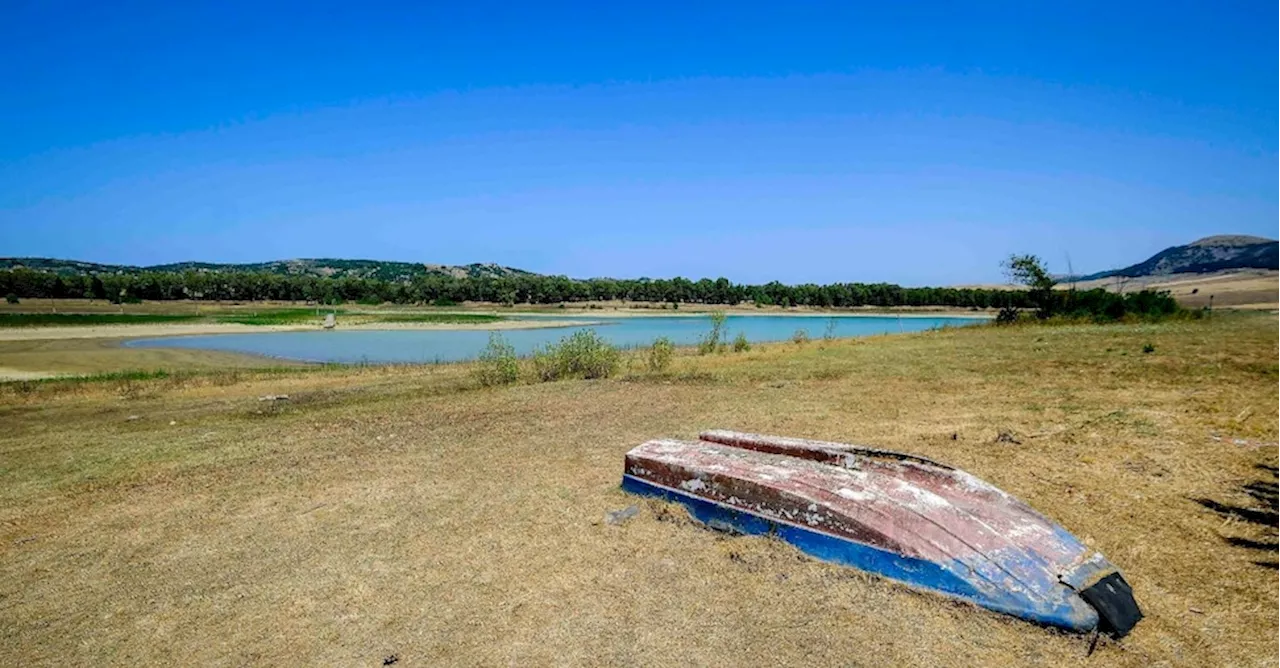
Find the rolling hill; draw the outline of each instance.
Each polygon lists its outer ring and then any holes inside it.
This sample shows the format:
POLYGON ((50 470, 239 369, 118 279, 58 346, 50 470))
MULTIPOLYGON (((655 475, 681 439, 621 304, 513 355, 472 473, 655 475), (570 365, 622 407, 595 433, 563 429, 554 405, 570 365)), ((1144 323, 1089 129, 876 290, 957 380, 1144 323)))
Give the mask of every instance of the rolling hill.
POLYGON ((35 270, 68 275, 99 274, 135 274, 145 272, 256 273, 270 273, 286 275, 307 275, 338 278, 347 277, 403 281, 423 275, 445 275, 457 278, 470 277, 502 277, 533 274, 527 271, 490 263, 475 263, 461 266, 368 260, 352 260, 327 258, 279 260, 259 263, 231 264, 196 262, 183 262, 148 266, 116 265, 47 258, 0 258, 0 269, 23 267, 35 270))
POLYGON ((1264 269, 1275 270, 1280 268, 1280 254, 1277 241, 1258 237, 1242 235, 1217 235, 1203 238, 1189 244, 1167 248, 1142 262, 1123 268, 1077 277, 1078 282, 1114 277, 1139 277, 1178 274, 1200 274, 1230 270, 1249 269, 1264 269))

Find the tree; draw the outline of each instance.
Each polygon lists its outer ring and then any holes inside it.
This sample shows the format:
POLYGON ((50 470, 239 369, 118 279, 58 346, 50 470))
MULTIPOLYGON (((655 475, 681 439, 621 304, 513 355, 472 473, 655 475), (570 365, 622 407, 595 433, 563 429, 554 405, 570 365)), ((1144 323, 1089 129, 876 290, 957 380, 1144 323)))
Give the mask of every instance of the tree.
POLYGON ((89 293, 90 299, 106 299, 106 289, 101 279, 95 274, 91 279, 89 293))
POLYGON ((1050 317, 1054 311, 1054 300, 1053 287, 1058 283, 1049 274, 1042 260, 1035 255, 1028 254, 1024 255, 1011 255, 1003 264, 1006 274, 1011 281, 1028 287, 1028 296, 1037 309, 1037 316, 1042 319, 1050 317))

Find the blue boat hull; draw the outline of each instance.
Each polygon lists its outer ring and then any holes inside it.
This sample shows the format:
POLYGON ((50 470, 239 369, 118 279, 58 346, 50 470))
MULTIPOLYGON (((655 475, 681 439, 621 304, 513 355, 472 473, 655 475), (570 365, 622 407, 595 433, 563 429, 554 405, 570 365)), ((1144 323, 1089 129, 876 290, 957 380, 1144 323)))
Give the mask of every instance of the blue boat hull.
POLYGON ((778 519, 766 517, 642 479, 625 473, 622 483, 623 490, 635 494, 659 498, 684 505, 695 519, 713 528, 751 535, 772 535, 791 544, 803 552, 818 559, 880 575, 911 586, 935 592, 997 612, 1014 616, 1039 624, 1083 632, 1097 628, 1099 621, 1096 611, 1082 601, 1076 593, 1064 585, 1053 601, 1019 596, 1017 592, 998 592, 984 591, 961 576, 967 569, 955 563, 942 564, 897 553, 778 519))

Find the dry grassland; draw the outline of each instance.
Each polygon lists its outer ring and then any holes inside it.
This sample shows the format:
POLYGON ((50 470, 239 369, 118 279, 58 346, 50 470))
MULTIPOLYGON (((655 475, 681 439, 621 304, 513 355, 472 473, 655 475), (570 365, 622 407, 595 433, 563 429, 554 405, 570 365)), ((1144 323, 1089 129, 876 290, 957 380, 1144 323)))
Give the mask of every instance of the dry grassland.
POLYGON ((128 370, 177 369, 190 370, 221 370, 231 368, 298 367, 306 366, 296 362, 230 352, 172 348, 123 347, 118 339, 92 339, 68 338, 64 339, 0 340, 0 381, 6 380, 6 376, 26 373, 36 377, 51 377, 61 375, 81 375, 128 370))
POLYGON ((1273 315, 1241 315, 1156 325, 972 328, 823 343, 769 345, 738 355, 680 356, 669 375, 630 374, 618 379, 477 389, 465 365, 282 372, 235 371, 145 381, 0 384, 0 665, 377 665, 394 654, 400 666, 431 665, 1199 665, 1276 666, 1277 602, 1275 483, 1277 424, 1277 321, 1273 315), (651 436, 689 437, 710 426, 857 442, 910 451, 962 467, 1029 501, 1123 568, 1147 617, 1128 638, 1089 650, 1088 638, 1059 633, 808 558, 775 540, 724 536, 692 524, 678 508, 627 496, 618 489, 624 451, 651 436), (603 514, 636 502, 643 512, 622 527, 603 524, 603 514), (265 394, 289 394, 288 401, 258 401, 265 394), (1001 430, 1021 443, 995 442, 1001 430))
POLYGON ((1264 310, 1276 310, 1280 296, 1280 272, 1273 270, 1249 270, 1245 269, 1204 274, 1178 274, 1151 276, 1136 278, 1112 278, 1076 283, 1078 289, 1087 289, 1096 287, 1127 292, 1143 289, 1167 291, 1182 305, 1189 308, 1200 308, 1211 305, 1216 308, 1226 308, 1264 310))

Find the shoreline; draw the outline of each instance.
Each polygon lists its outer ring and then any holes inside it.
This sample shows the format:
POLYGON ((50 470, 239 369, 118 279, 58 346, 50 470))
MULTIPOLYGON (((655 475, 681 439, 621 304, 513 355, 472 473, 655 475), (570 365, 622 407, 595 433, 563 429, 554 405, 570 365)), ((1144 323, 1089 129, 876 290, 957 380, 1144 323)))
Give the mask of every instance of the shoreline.
MULTIPOLYGON (((165 323, 22 327, 0 328, 0 382, 82 376, 111 371, 159 368, 248 368, 268 366, 310 366, 313 362, 254 353, 158 346, 131 346, 133 341, 195 336, 328 331, 315 324, 266 325, 208 322, 165 323)), ((710 312, 693 310, 684 312, 630 310, 609 312, 523 312, 491 313, 505 319, 481 323, 379 322, 344 324, 340 321, 334 331, 504 331, 528 329, 560 329, 594 326, 608 327, 646 318, 708 319, 710 312)), ((974 322, 990 319, 990 314, 919 312, 906 313, 792 312, 744 310, 725 314, 745 317, 792 317, 820 323, 829 318, 947 318, 974 322)), ((472 310, 454 313, 478 313, 472 310)))
MULTIPOLYGON (((725 316, 762 317, 787 317, 827 319, 832 318, 943 318, 985 320, 993 319, 995 315, 990 313, 958 312, 939 311, 935 312, 914 311, 910 312, 846 312, 842 311, 826 312, 811 312, 744 311, 724 310, 725 316)), ((614 318, 677 317, 697 318, 709 316, 713 311, 709 310, 697 311, 656 311, 633 310, 635 311, 591 312, 591 318, 604 319, 614 318)), ((539 318, 564 318, 575 317, 577 313, 515 312, 511 316, 539 318)))
POLYGON ((339 325, 332 330, 328 330, 316 325, 248 325, 232 323, 165 323, 22 327, 0 329, 0 341, 21 341, 95 339, 141 339, 183 336, 258 333, 324 331, 390 331, 409 330, 432 331, 483 331, 574 327, 601 324, 598 320, 576 320, 549 322, 539 322, 531 320, 511 319, 485 323, 418 323, 408 322, 366 323, 350 325, 339 325))

